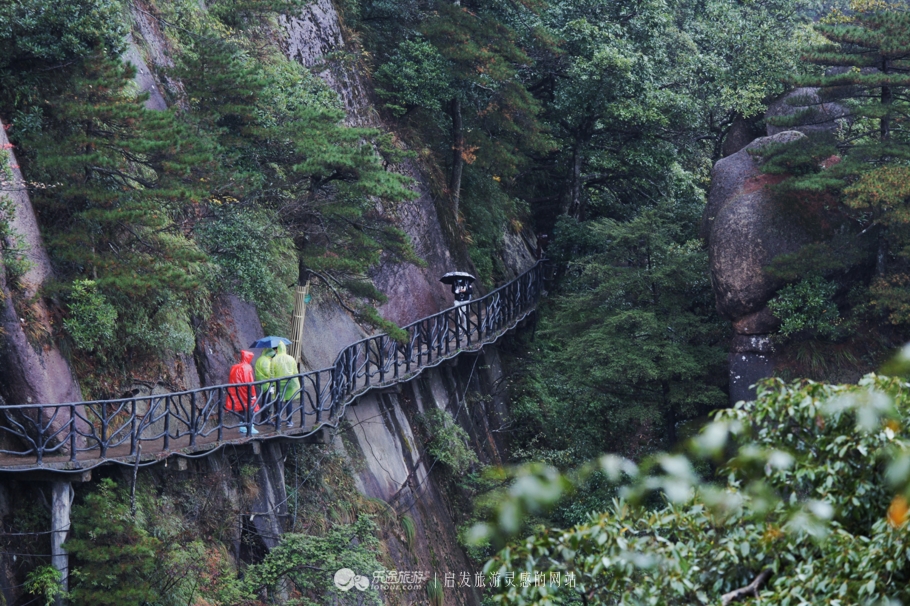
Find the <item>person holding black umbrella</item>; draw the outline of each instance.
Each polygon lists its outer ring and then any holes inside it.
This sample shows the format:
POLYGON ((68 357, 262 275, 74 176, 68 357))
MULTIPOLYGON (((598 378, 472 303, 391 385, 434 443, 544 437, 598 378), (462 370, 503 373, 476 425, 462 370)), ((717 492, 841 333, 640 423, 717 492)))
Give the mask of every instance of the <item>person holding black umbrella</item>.
POLYGON ((455 305, 458 309, 458 324, 463 326, 463 330, 467 331, 467 314, 461 307, 469 303, 473 294, 473 283, 476 279, 474 276, 465 272, 455 271, 446 273, 439 281, 445 284, 450 284, 455 301, 455 305))

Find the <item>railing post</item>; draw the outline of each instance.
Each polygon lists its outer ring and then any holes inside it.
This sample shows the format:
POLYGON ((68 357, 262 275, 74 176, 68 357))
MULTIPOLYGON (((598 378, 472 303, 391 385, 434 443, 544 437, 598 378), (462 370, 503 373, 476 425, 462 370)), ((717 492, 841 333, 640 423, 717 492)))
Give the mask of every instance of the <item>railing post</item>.
POLYGON ((249 436, 253 435, 252 432, 253 425, 252 421, 255 414, 252 409, 253 405, 252 398, 252 386, 247 384, 246 393, 246 403, 244 416, 247 427, 247 435, 249 436))
POLYGON ((322 373, 318 371, 315 374, 314 385, 316 406, 315 411, 315 425, 319 426, 318 425, 321 421, 321 387, 320 389, 321 382, 320 378, 322 373))
POLYGON ((196 446, 197 422, 196 397, 196 392, 192 391, 190 394, 190 446, 196 446))
POLYGON ((131 405, 130 442, 130 455, 135 455, 136 451, 137 435, 137 426, 136 428, 137 421, 136 417, 137 413, 137 403, 135 399, 133 399, 131 405))
POLYGON ((220 443, 223 439, 224 423, 224 416, 225 408, 223 404, 222 406, 221 390, 222 389, 218 388, 217 393, 217 398, 218 420, 217 439, 220 443))
POLYGON ((381 335, 377 338, 378 350, 378 363, 380 384, 385 383, 385 361, 386 335, 381 335))
POLYGON ((70 407, 70 428, 69 432, 70 452, 70 461, 75 461, 77 457, 77 436, 76 434, 78 426, 76 422, 76 405, 73 403, 70 407))
POLYGON ((417 333, 416 344, 417 342, 417 368, 420 368, 422 364, 422 352, 423 330, 424 325, 422 319, 417 325, 416 329, 417 333))
POLYGON ((370 369, 370 347, 371 339, 367 339, 369 340, 364 341, 364 359, 365 357, 364 372, 365 386, 369 386, 371 384, 370 369))
POLYGON ((164 450, 169 450, 170 434, 170 404, 169 400, 165 397, 164 423, 164 427, 163 446, 164 450))
MULTIPOLYGON (((461 350, 461 324, 456 317, 455 328, 455 338, 456 350, 461 350)), ((468 310, 464 317, 467 331, 469 333, 470 312, 470 308, 468 303, 468 310)))
POLYGON ((100 454, 101 458, 105 458, 107 449, 107 406, 103 402, 101 405, 101 431, 100 454))
POLYGON ((436 345, 437 353, 436 351, 437 360, 442 357, 443 351, 443 344, 444 334, 440 334, 439 318, 438 316, 434 318, 434 327, 436 336, 437 346, 436 345))
POLYGON ((356 363, 357 355, 356 348, 349 348, 347 357, 348 359, 347 371, 348 375, 347 392, 348 394, 354 392, 356 387, 356 363))

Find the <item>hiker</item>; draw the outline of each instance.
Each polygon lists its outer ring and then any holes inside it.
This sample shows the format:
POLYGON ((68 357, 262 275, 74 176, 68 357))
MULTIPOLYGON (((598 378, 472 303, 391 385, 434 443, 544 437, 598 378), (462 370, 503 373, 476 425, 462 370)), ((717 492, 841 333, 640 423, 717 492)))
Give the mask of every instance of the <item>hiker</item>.
MULTIPOLYGON (((251 364, 253 357, 253 353, 246 350, 241 350, 241 361, 231 367, 229 375, 229 383, 238 387, 228 387, 227 392, 226 410, 240 416, 246 424, 253 421, 253 415, 259 411, 259 405, 255 404, 256 396, 255 386, 245 385, 254 382, 254 373, 251 364), (251 415, 248 408, 252 402, 254 407, 251 415)), ((242 434, 247 432, 247 426, 240 426, 239 430, 242 434)), ((250 426, 250 434, 257 434, 258 430, 250 426)))
POLYGON ((298 374, 297 364, 293 357, 286 353, 286 347, 284 343, 278 343, 277 352, 271 362, 271 378, 276 379, 286 377, 294 377, 290 379, 278 382, 278 404, 277 411, 280 425, 280 416, 283 410, 287 420, 287 427, 293 427, 292 414, 292 400, 298 396, 301 388, 298 378, 294 375, 298 374))
MULTIPOLYGON (((264 350, 256 361, 254 367, 255 381, 258 382, 271 379, 271 372, 272 360, 276 354, 275 349, 270 347, 264 350)), ((260 399, 264 411, 270 403, 269 395, 274 396, 275 389, 273 384, 264 384, 260 386, 261 393, 260 399)), ((260 418, 266 423, 266 412, 260 418)))
POLYGON ((456 306, 461 306, 470 301, 473 294, 473 281, 466 278, 457 278, 452 284, 452 293, 453 291, 456 306))
POLYGON ((451 286, 454 297, 454 303, 456 308, 458 308, 457 315, 457 322, 465 333, 469 332, 468 314, 464 306, 469 303, 473 294, 473 277, 458 277, 453 281, 451 286))

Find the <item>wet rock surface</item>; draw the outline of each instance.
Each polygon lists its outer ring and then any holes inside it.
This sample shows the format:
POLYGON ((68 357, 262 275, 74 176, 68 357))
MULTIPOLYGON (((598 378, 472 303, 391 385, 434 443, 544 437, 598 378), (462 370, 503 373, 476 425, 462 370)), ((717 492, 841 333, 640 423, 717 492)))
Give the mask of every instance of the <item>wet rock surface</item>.
MULTIPOLYGON (((13 285, 8 282, 5 268, 0 273, 0 396, 7 404, 54 403, 78 402, 82 400, 81 391, 72 368, 56 344, 54 333, 54 316, 51 302, 42 297, 39 290, 53 275, 50 260, 44 246, 36 218, 18 163, 9 143, 4 128, 0 128, 0 146, 8 150, 5 169, 12 178, 9 182, 0 174, 0 195, 11 202, 13 217, 5 217, 16 240, 14 248, 20 250, 25 269, 13 285)), ((45 426, 47 435, 52 435, 69 422, 71 417, 68 411, 59 412, 52 409, 44 409, 39 420, 37 412, 29 418, 22 412, 18 421, 26 428, 45 426)), ((84 422, 77 417, 76 423, 85 428, 84 422)))
POLYGON ((780 181, 780 177, 760 174, 757 160, 749 155, 749 151, 771 143, 790 141, 805 135, 788 131, 771 137, 760 138, 729 158, 719 161, 715 167, 711 202, 704 213, 710 225, 709 246, 710 267, 718 312, 724 317, 735 321, 745 316, 761 310, 783 282, 767 273, 764 268, 778 255, 794 252, 812 240, 795 222, 783 215, 775 204, 771 186, 780 181), (712 210, 717 214, 710 218, 712 210))
POLYGON ((811 241, 810 236, 795 222, 783 214, 775 201, 772 186, 781 181, 781 176, 761 174, 759 158, 750 152, 769 144, 789 142, 804 137, 803 132, 785 131, 772 136, 756 139, 739 151, 717 162, 712 173, 712 186, 702 220, 702 234, 708 241, 710 271, 718 314, 732 321, 735 333, 731 349, 730 397, 733 402, 755 396, 749 388, 757 379, 769 376, 773 369, 773 351, 769 335, 779 326, 779 320, 767 309, 767 304, 784 282, 764 270, 779 255, 795 252, 811 241))
POLYGON ((218 297, 213 305, 212 317, 198 332, 194 355, 200 378, 201 384, 208 386, 224 384, 228 382, 230 367, 239 361, 241 350, 248 349, 251 343, 264 336, 257 312, 253 305, 243 302, 236 295, 226 294, 218 297))

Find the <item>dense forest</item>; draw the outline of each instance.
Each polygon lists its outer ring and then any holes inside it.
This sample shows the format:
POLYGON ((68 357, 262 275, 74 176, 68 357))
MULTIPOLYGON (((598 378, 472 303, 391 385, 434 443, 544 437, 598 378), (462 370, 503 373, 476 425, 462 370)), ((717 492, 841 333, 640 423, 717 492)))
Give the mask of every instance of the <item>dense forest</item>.
MULTIPOLYGON (((767 603, 898 604, 910 601, 910 546, 907 531, 910 467, 910 401, 901 377, 910 372, 910 353, 893 356, 910 334, 910 54, 910 5, 882 0, 337 0, 348 46, 331 59, 367 74, 378 116, 374 126, 352 125, 341 100, 319 75, 281 52, 281 17, 309 4, 308 0, 150 0, 135 4, 158 22, 173 59, 161 70, 165 107, 149 108, 149 94, 136 92, 135 68, 122 60, 130 39, 128 7, 119 0, 17 0, 0 3, 0 114, 39 219, 56 277, 41 290, 60 316, 53 339, 73 362, 85 397, 115 397, 136 368, 153 367, 170 355, 190 353, 214 295, 228 291, 257 306, 267 334, 288 332, 295 284, 311 279, 325 286, 363 325, 395 333, 376 308, 386 299, 370 280, 371 270, 393 260, 422 264, 412 242, 385 211, 415 197, 413 181, 401 167, 418 162, 433 193, 448 240, 487 288, 506 280, 502 234, 535 234, 549 261, 549 292, 533 332, 515 336, 505 349, 510 385, 509 467, 479 464, 458 426, 436 418, 436 456, 470 504, 460 540, 479 570, 515 580, 485 587, 484 604, 712 604, 759 598, 767 603), (718 314, 703 220, 715 164, 758 137, 806 124, 822 105, 840 110, 833 127, 747 150, 773 194, 775 213, 800 229, 800 242, 763 268, 773 281, 775 376, 759 385, 757 399, 727 408, 731 318, 718 314), (765 112, 795 88, 805 92, 776 116, 765 112)), ((67 543, 75 563, 69 596, 73 604, 313 604, 384 603, 379 593, 339 594, 312 564, 383 566, 376 524, 382 509, 286 538, 239 570, 186 529, 168 523, 168 508, 140 490, 139 511, 122 488, 107 480, 77 503, 73 528, 95 538, 67 543)), ((0 208, 3 270, 11 289, 28 269, 7 205, 0 208)), ((55 571, 38 560, 26 583, 35 604, 57 600, 55 571)), ((330 456, 319 473, 338 480, 343 463, 330 456)), ((427 585, 427 603, 443 604, 439 583, 427 585)), ((301 450, 294 464, 303 470, 314 462, 301 450)), ((318 499, 300 512, 320 517, 318 499)), ((15 300, 25 318, 30 302, 15 300)), ((335 492, 355 494, 343 481, 335 492)))

